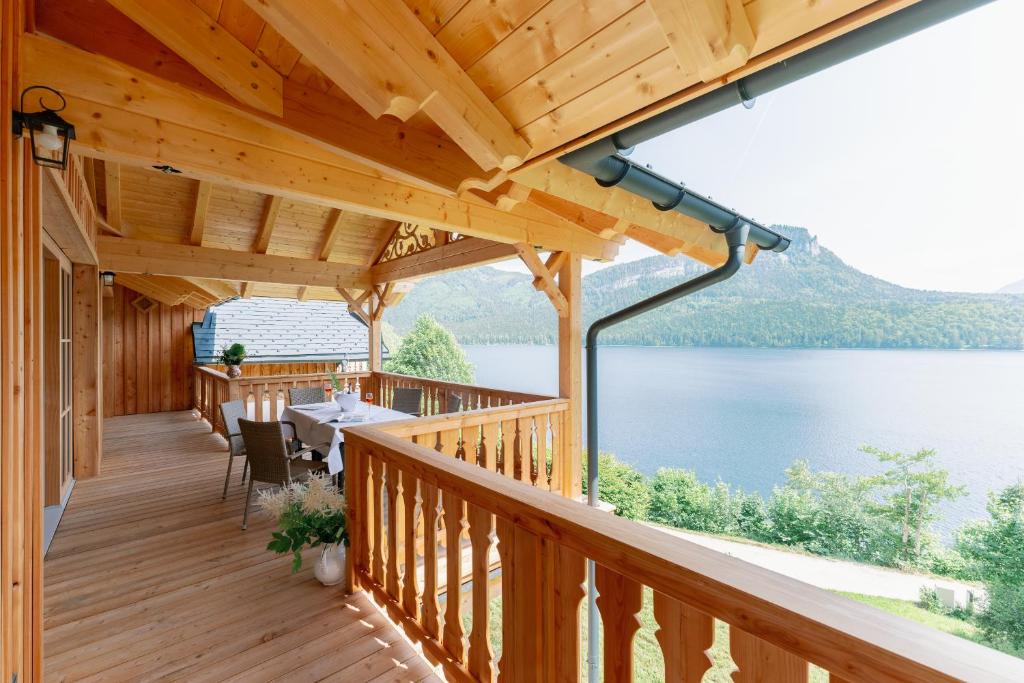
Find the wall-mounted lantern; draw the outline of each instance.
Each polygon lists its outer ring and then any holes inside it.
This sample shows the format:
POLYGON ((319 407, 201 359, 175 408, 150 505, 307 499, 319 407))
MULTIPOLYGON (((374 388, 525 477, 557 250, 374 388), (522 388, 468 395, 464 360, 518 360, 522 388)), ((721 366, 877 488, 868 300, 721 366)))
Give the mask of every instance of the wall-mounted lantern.
POLYGON ((100 274, 101 282, 103 289, 103 298, 112 298, 114 295, 114 286, 115 274, 110 271, 105 271, 100 274))
POLYGON ((35 85, 27 88, 21 93, 20 105, 21 111, 13 111, 13 132, 18 138, 22 135, 24 128, 28 129, 32 146, 33 161, 40 166, 65 169, 67 164, 70 140, 75 138, 75 127, 57 114, 66 107, 66 100, 59 92, 47 86, 35 85), (41 111, 33 112, 25 111, 26 95, 35 90, 42 90, 53 96, 51 104, 59 100, 59 106, 55 107, 48 106, 44 101, 47 95, 40 96, 38 102, 41 111))

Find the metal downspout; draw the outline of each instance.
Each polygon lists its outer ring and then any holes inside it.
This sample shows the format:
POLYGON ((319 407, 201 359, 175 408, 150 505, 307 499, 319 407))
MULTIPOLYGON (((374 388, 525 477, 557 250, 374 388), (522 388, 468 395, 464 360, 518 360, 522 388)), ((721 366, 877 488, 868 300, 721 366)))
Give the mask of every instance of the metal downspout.
MULTIPOLYGON (((598 506, 598 467, 599 445, 598 420, 598 378, 597 343, 600 332, 612 326, 697 292, 727 279, 734 275, 741 267, 750 230, 746 223, 741 222, 724 232, 728 247, 727 260, 722 266, 597 320, 589 326, 586 337, 586 386, 587 464, 587 485, 588 505, 598 506)), ((599 618, 596 602, 597 595, 595 562, 588 559, 588 680, 592 683, 597 683, 599 679, 598 644, 599 618)))

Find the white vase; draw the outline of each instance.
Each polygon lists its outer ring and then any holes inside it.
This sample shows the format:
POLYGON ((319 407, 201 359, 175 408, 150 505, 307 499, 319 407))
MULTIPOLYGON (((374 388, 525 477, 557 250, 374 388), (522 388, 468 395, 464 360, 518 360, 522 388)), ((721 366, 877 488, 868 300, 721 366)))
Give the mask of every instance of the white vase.
POLYGON ((322 546, 320 557, 314 562, 314 575, 324 586, 335 586, 341 584, 345 579, 345 547, 341 544, 330 544, 322 546))

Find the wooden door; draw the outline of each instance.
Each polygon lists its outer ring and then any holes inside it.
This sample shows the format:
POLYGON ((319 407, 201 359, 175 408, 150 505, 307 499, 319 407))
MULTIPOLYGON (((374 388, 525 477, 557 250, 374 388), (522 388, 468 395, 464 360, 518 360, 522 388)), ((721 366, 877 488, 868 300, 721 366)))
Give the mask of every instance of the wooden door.
POLYGON ((71 358, 72 310, 71 304, 72 286, 70 263, 59 253, 44 250, 44 334, 45 338, 44 389, 45 430, 44 505, 59 505, 72 481, 73 453, 71 358))

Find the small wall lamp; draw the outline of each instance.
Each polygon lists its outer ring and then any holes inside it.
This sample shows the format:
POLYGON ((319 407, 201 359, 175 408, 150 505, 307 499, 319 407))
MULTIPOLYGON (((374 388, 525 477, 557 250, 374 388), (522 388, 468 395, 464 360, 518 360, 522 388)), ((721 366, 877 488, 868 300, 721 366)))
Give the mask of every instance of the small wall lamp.
POLYGON ((66 100, 58 91, 47 86, 34 85, 28 87, 21 93, 20 102, 21 111, 13 111, 13 133, 19 138, 26 127, 29 132, 32 148, 32 156, 35 163, 41 166, 54 168, 65 169, 67 164, 70 140, 75 138, 75 127, 57 114, 66 107, 66 100), (55 108, 48 106, 44 103, 44 95, 40 96, 38 102, 41 111, 33 112, 25 112, 26 95, 33 90, 41 90, 54 95, 60 104, 55 108))
POLYGON ((106 298, 110 298, 114 296, 113 288, 114 284, 115 274, 110 271, 105 271, 100 274, 101 282, 103 289, 103 296, 106 298))

